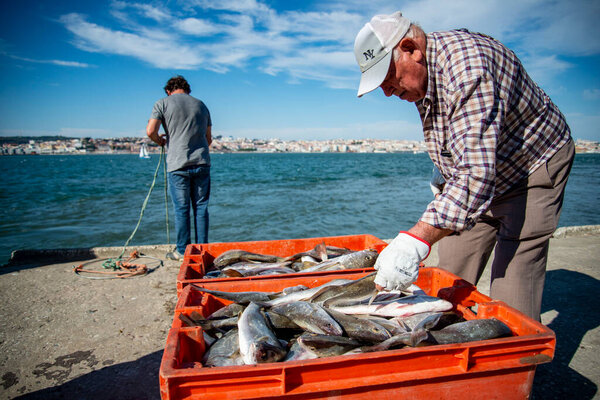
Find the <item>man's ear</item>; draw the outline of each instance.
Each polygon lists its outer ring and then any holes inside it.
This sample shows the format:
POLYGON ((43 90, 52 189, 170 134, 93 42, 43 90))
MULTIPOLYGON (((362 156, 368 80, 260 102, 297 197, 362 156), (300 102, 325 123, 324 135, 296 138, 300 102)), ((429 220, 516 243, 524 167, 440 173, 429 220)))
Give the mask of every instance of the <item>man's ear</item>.
POLYGON ((409 37, 405 37, 400 41, 399 46, 402 51, 409 54, 412 59, 417 62, 420 62, 424 56, 424 55, 420 48, 415 40, 409 37))

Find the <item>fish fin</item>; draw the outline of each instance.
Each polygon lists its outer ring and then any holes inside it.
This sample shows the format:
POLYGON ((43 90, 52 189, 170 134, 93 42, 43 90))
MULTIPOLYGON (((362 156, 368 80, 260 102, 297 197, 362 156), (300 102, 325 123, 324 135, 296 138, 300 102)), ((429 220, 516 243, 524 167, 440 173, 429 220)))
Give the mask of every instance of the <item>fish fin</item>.
POLYGON ((369 306, 371 305, 378 294, 379 292, 376 288, 373 292, 373 293, 369 300, 368 304, 369 306))
POLYGON ((190 318, 194 320, 195 321, 206 321, 206 318, 196 311, 192 311, 194 312, 190 313, 190 318))
POLYGON ((244 275, 236 270, 232 269, 223 269, 222 272, 224 274, 228 277, 244 277, 244 275))
POLYGON ((414 347, 415 347, 429 337, 427 330, 421 328, 414 331, 410 332, 409 346, 414 347))
POLYGON ((186 324, 191 327, 195 326, 199 326, 199 324, 195 321, 187 316, 183 314, 179 314, 179 319, 186 324))
POLYGON ((315 246, 315 250, 319 258, 323 261, 327 260, 328 258, 327 249, 324 241, 315 246))

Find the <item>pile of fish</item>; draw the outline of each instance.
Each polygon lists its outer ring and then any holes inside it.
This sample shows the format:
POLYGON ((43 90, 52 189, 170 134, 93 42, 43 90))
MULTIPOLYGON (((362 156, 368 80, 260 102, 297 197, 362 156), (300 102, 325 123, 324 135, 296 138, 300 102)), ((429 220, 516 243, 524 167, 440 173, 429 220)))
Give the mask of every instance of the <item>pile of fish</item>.
POLYGON ((228 292, 205 289, 194 285, 194 289, 233 302, 205 317, 195 311, 188 315, 181 313, 179 317, 187 326, 202 326, 207 349, 201 362, 207 367, 228 366, 310 359, 348 354, 356 354, 405 347, 468 342, 511 335, 510 328, 497 319, 483 319, 465 320, 452 311, 453 304, 441 298, 429 296, 415 284, 403 292, 376 292, 374 282, 375 272, 357 280, 335 279, 314 288, 299 286, 289 287, 280 292, 228 292))
POLYGON ((242 277, 261 275, 286 274, 301 272, 329 271, 347 269, 372 268, 378 256, 377 251, 370 249, 355 251, 344 248, 326 245, 322 242, 309 251, 298 253, 287 257, 283 257, 254 253, 242 250, 230 250, 219 255, 208 269, 205 278, 242 277))

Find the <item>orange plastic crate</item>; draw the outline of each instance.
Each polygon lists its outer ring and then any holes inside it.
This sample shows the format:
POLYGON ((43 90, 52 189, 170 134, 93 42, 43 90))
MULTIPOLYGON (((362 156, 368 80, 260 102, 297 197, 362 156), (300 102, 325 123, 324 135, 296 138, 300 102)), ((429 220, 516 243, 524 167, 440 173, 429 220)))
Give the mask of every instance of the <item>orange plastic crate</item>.
MULTIPOLYGON (((408 396, 421 399, 453 399, 467 396, 471 399, 527 399, 532 386, 536 365, 551 361, 554 355, 555 336, 553 331, 503 303, 479 293, 474 286, 452 274, 437 268, 423 268, 416 283, 429 294, 447 299, 455 305, 455 310, 466 318, 497 318, 509 326, 515 336, 467 343, 401 349, 354 355, 309 360, 230 367, 205 368, 200 364, 205 349, 201 327, 182 327, 177 315, 196 311, 206 316, 229 302, 207 294, 200 295, 189 285, 182 293, 164 351, 159 375, 162 400, 185 399, 306 399, 331 398, 358 399, 396 399, 408 396)), ((369 272, 346 273, 333 276, 296 277, 289 279, 232 282, 226 289, 218 282, 206 282, 203 287, 220 290, 237 291, 276 291, 300 283, 313 287, 335 278, 357 279, 369 272)))
MULTIPOLYGON (((204 279, 208 266, 212 265, 214 259, 226 251, 236 249, 259 253, 284 257, 313 249, 318 244, 323 242, 328 245, 347 248, 356 251, 368 249, 373 249, 379 252, 387 246, 386 242, 372 235, 364 234, 356 235, 279 240, 265 241, 227 242, 200 244, 191 244, 187 246, 177 279, 177 290, 179 295, 184 287, 190 283, 221 282, 227 284, 234 281, 283 279, 291 274, 279 275, 265 275, 240 278, 218 278, 204 279)), ((300 272, 292 275, 307 277, 311 276, 344 274, 347 270, 335 271, 311 272, 304 273, 300 272)), ((358 269, 357 271, 371 271, 374 269, 358 269)))

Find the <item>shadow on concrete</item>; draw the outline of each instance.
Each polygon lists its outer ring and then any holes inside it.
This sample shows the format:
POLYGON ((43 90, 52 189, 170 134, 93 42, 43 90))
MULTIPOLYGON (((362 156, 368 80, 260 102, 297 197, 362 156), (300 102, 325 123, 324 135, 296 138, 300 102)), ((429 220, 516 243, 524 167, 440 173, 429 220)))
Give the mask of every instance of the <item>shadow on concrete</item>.
POLYGON ((555 332, 557 340, 555 356, 551 363, 539 365, 536 370, 531 397, 536 400, 547 399, 592 399, 598 391, 597 385, 589 379, 570 367, 569 364, 580 346, 585 334, 600 325, 600 302, 598 294, 600 290, 600 281, 582 273, 563 269, 547 271, 542 306, 542 313, 552 310, 556 311, 559 315, 547 326, 555 332))
MULTIPOLYGON (((82 261, 97 258, 96 251, 92 248, 67 248, 63 249, 26 249, 13 251, 10 258, 7 263, 0 267, 26 267, 30 265, 45 265, 53 263, 61 263, 73 261, 82 261)), ((3 272, 1 268, 0 272, 3 272)))
MULTIPOLYGON (((539 365, 536 370, 531 397, 536 400, 547 399, 592 399, 599 390, 596 384, 569 366, 586 333, 600 325, 600 301, 597 295, 600 291, 600 281, 581 273, 562 269, 547 272, 542 312, 554 310, 559 314, 548 326, 557 334, 557 344, 555 358, 551 363, 539 365)), ((120 400, 143 399, 160 399, 158 373, 163 350, 146 355, 138 360, 105 367, 56 386, 18 397, 19 400, 48 399, 111 399, 120 400)))
POLYGON ((160 399, 160 394, 158 374, 163 351, 161 350, 142 357, 134 361, 111 365, 81 376, 59 385, 20 396, 15 398, 21 400, 35 400, 39 399, 50 400, 56 399, 103 400, 107 399, 124 400, 144 399, 149 400, 160 399))

